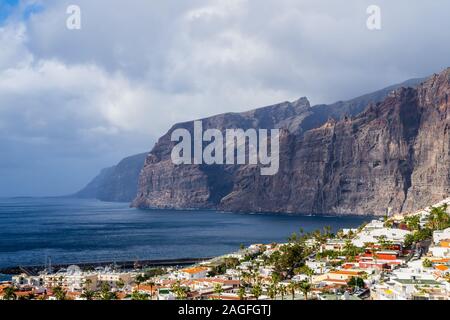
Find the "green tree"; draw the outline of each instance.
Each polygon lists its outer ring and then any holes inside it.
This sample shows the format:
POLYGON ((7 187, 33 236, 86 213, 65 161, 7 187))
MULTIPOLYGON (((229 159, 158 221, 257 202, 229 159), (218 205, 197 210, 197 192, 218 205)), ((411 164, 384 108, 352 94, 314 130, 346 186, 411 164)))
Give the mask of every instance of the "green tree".
POLYGON ((131 299, 134 300, 149 300, 149 295, 148 295, 144 293, 142 293, 138 291, 133 291, 132 296, 131 294, 131 299))
POLYGON ((378 244, 379 244, 381 249, 385 250, 391 248, 393 244, 392 241, 388 240, 387 239, 385 235, 381 235, 383 236, 378 237, 378 244))
POLYGON ((17 296, 16 293, 15 295, 16 289, 12 286, 8 286, 10 287, 6 287, 3 292, 4 294, 3 299, 6 300, 16 300, 17 296))
POLYGON ((149 279, 153 277, 160 276, 166 274, 166 271, 162 268, 154 268, 147 270, 145 273, 147 279, 149 279))
POLYGON ((277 273, 278 272, 273 272, 271 276, 272 283, 277 284, 282 280, 282 278, 281 274, 277 273))
POLYGON ((230 268, 232 269, 237 267, 239 264, 239 259, 231 257, 229 258, 225 258, 224 261, 225 267, 229 269, 230 268))
POLYGON ((119 279, 116 283, 116 287, 120 290, 122 290, 124 288, 125 284, 125 282, 121 279, 119 279))
POLYGON ((96 295, 94 291, 90 290, 86 289, 88 290, 84 290, 80 297, 87 300, 94 300, 95 296, 96 295))
POLYGON ((84 286, 83 284, 84 289, 89 289, 92 284, 92 280, 90 279, 86 279, 84 282, 84 286))
POLYGON ((223 288, 221 284, 215 284, 214 289, 214 293, 218 295, 219 299, 221 299, 221 296, 223 292, 223 288))
POLYGON ((278 292, 278 288, 277 284, 273 283, 269 286, 268 291, 268 296, 273 300, 275 299, 278 292))
POLYGON ((342 254, 346 257, 347 261, 355 261, 356 257, 360 254, 364 252, 364 249, 358 247, 354 245, 351 241, 352 240, 346 240, 343 250, 342 254))
POLYGON ((284 298, 287 293, 287 289, 285 285, 281 284, 280 284, 278 288, 278 292, 280 293, 282 300, 284 300, 284 298))
POLYGON ((433 231, 431 229, 427 227, 414 232, 413 234, 409 234, 405 236, 404 243, 405 247, 409 247, 413 244, 419 242, 429 239, 432 237, 432 233, 433 231))
POLYGON ((424 268, 430 268, 434 265, 433 264, 429 259, 424 259, 423 263, 422 264, 424 268))
POLYGON ((150 296, 152 300, 153 298, 153 289, 155 286, 156 285, 154 281, 149 281, 148 284, 150 287, 150 296))
POLYGON ((349 281, 347 283, 348 286, 352 288, 364 288, 365 286, 364 280, 360 277, 351 277, 349 281))
POLYGON ((244 287, 240 287, 238 291, 238 294, 239 300, 245 300, 246 298, 246 291, 244 287))
POLYGON ((58 287, 53 288, 53 290, 52 290, 54 295, 57 300, 65 300, 67 299, 66 295, 66 291, 60 286, 56 286, 58 287))
POLYGON ((289 276, 292 276, 294 274, 294 270, 304 265, 305 257, 306 259, 307 254, 304 243, 300 242, 295 242, 282 246, 280 250, 280 254, 275 256, 276 260, 274 262, 275 272, 285 273, 289 276))
POLYGON ((450 217, 447 211, 448 207, 446 203, 445 205, 438 207, 432 207, 430 211, 430 213, 427 220, 427 227, 431 229, 432 231, 437 230, 442 230, 447 228, 450 227, 450 217))
POLYGON ((178 281, 172 286, 172 290, 176 296, 178 300, 183 300, 187 298, 188 290, 188 289, 182 286, 181 285, 179 281, 178 281))
POLYGON ((413 215, 415 216, 411 216, 405 217, 404 221, 407 227, 410 231, 416 231, 420 230, 421 226, 420 225, 420 216, 418 215, 413 215))
POLYGON ((294 282, 290 282, 288 285, 288 289, 290 292, 292 296, 292 300, 296 299, 295 298, 295 294, 298 284, 294 282))
POLYGON ((299 283, 298 287, 299 289, 303 294, 306 300, 308 299, 308 295, 311 290, 311 285, 310 283, 306 281, 303 281, 299 283))
POLYGON ((101 284, 101 288, 99 293, 98 291, 98 297, 102 300, 115 300, 117 299, 117 295, 113 292, 111 292, 111 286, 106 282, 104 282, 101 284))
POLYGON ((262 294, 262 288, 260 284, 258 283, 256 284, 252 287, 251 292, 257 301, 259 298, 262 294))
POLYGON ((141 274, 140 274, 135 277, 135 282, 137 286, 137 290, 139 291, 140 287, 141 284, 147 280, 145 276, 141 274))
POLYGON ((308 277, 308 281, 310 282, 312 281, 312 277, 315 273, 313 269, 312 269, 306 265, 305 265, 301 267, 296 269, 296 274, 302 274, 307 276, 308 277))

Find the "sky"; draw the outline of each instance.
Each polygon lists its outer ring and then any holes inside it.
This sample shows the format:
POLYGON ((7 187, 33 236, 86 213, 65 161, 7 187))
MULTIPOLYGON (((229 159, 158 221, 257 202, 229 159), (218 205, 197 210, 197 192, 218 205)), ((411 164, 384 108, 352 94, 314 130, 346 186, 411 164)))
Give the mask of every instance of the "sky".
POLYGON ((327 103, 352 98, 408 79, 430 75, 450 66, 450 2, 446 0, 425 1, 415 0, 189 0, 144 1, 140 0, 0 0, 0 197, 61 195, 73 193, 82 187, 104 167, 110 166, 127 156, 151 150, 155 142, 176 122, 191 120, 220 113, 241 111, 307 96, 312 104, 327 103), (369 30, 366 24, 368 7, 374 4, 381 8, 381 30, 369 30), (81 10, 81 30, 67 29, 68 5, 78 5, 81 10))

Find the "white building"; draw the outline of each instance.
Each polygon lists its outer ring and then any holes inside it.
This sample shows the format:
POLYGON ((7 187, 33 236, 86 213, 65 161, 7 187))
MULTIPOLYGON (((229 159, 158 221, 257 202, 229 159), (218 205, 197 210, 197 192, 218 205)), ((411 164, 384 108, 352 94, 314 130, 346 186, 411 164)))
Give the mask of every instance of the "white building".
POLYGON ((444 258, 450 257, 450 247, 446 246, 439 245, 437 246, 433 246, 429 248, 429 250, 433 256, 433 257, 444 258))
POLYGON ((40 276, 29 276, 25 274, 20 274, 22 275, 17 275, 12 277, 12 282, 16 287, 20 288, 27 287, 31 287, 40 288, 44 286, 44 279, 40 276))
POLYGON ((445 284, 434 280, 424 279, 415 279, 417 278, 405 279, 396 278, 392 280, 381 284, 376 285, 371 288, 371 295, 372 299, 381 300, 448 300, 448 292, 445 284))
POLYGON ((445 240, 450 239, 450 228, 448 228, 444 230, 434 231, 433 234, 433 240, 435 244, 439 244, 442 240, 445 240))
POLYGON ((378 227, 374 227, 373 225, 368 228, 364 228, 352 241, 353 244, 358 247, 364 247, 366 243, 377 243, 380 237, 385 237, 386 241, 390 241, 394 243, 403 243, 406 236, 407 235, 412 233, 407 230, 387 228, 383 227, 384 226, 378 227))
POLYGON ((320 274, 324 273, 328 271, 326 262, 322 261, 315 261, 307 260, 305 263, 307 267, 308 267, 314 271, 314 273, 319 274, 320 274))
POLYGON ((118 282, 123 282, 124 285, 130 285, 133 281, 136 274, 127 272, 117 272, 102 268, 92 272, 84 272, 76 266, 72 266, 67 269, 62 269, 56 273, 50 274, 44 274, 34 277, 23 275, 15 277, 15 281, 24 285, 29 284, 34 287, 44 287, 46 288, 61 287, 66 290, 72 292, 80 292, 85 289, 96 290, 100 287, 101 283, 108 283, 112 288, 116 288, 118 282))

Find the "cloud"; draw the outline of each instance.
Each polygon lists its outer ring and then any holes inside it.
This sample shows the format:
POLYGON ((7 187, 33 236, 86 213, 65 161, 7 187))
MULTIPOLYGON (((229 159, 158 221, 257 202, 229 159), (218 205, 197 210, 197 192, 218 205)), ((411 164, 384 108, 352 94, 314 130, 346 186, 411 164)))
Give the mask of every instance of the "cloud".
POLYGON ((0 29, 0 146, 4 155, 0 160, 0 195, 23 194, 54 194, 67 193, 81 187, 100 168, 118 161, 121 157, 151 149, 152 144, 175 122, 189 120, 224 112, 239 111, 306 96, 315 104, 350 98, 409 78, 428 75, 449 66, 450 46, 446 30, 450 30, 450 22, 447 18, 450 4, 442 0, 429 3, 418 1, 377 1, 382 10, 382 30, 373 32, 366 29, 366 9, 373 1, 230 0, 155 1, 25 0, 14 7, 0 29), (66 28, 66 9, 69 4, 78 4, 82 11, 82 30, 72 32, 66 28), (45 186, 35 184, 40 180, 45 180, 45 186))

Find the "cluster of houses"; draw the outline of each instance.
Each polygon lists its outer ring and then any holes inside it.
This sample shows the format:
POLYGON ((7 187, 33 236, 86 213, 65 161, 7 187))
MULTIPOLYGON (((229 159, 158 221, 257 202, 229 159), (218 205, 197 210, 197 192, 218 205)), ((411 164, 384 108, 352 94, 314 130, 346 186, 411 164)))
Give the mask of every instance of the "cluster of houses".
MULTIPOLYGON (((131 291, 134 285, 135 279, 138 274, 137 272, 121 272, 112 270, 108 267, 102 268, 98 268, 92 271, 83 271, 76 266, 71 266, 66 269, 64 268, 55 273, 50 273, 44 272, 38 275, 30 275, 24 274, 13 276, 11 283, 17 290, 14 293, 17 298, 25 298, 31 296, 35 299, 46 299, 55 300, 53 289, 57 287, 61 288, 65 292, 68 299, 77 300, 82 300, 81 296, 83 291, 88 290, 94 291, 99 289, 105 282, 113 291, 117 292, 119 297, 125 297, 125 292, 131 291)), ((0 288, 0 298, 2 298, 2 293, 9 283, 4 283, 0 288)))
MULTIPOLYGON (((156 300, 193 299, 218 299, 227 300, 250 299, 279 299, 358 300, 362 299, 385 300, 448 300, 450 296, 450 228, 433 232, 432 240, 421 246, 405 246, 405 238, 412 233, 403 224, 404 216, 391 216, 389 226, 384 219, 374 220, 359 229, 344 229, 339 234, 319 243, 312 238, 305 243, 314 247, 316 251, 307 257, 303 264, 309 272, 297 272, 294 276, 274 282, 275 267, 269 258, 287 244, 255 244, 236 252, 212 259, 187 268, 165 267, 163 272, 142 281, 137 279, 145 273, 141 271, 116 271, 105 268, 88 272, 82 271, 74 266, 56 273, 44 273, 37 276, 20 275, 14 276, 11 283, 0 284, 0 299, 4 296, 6 287, 14 286, 16 297, 24 297, 32 293, 34 298, 43 297, 54 300, 53 289, 57 286, 66 292, 69 299, 85 299, 82 293, 87 290, 97 291, 105 282, 118 299, 132 299, 136 296, 156 300), (292 284, 304 282, 309 284, 307 292, 292 284)), ((424 224, 430 211, 430 207, 415 214, 420 216, 420 223, 424 224)), ((450 203, 450 198, 439 204, 450 203)))
POLYGON ((450 228, 440 231, 435 231, 433 235, 433 242, 429 248, 428 253, 424 255, 419 259, 414 259, 401 265, 377 281, 371 282, 371 290, 373 299, 380 300, 448 300, 450 297, 450 263, 449 265, 450 257, 450 228))

